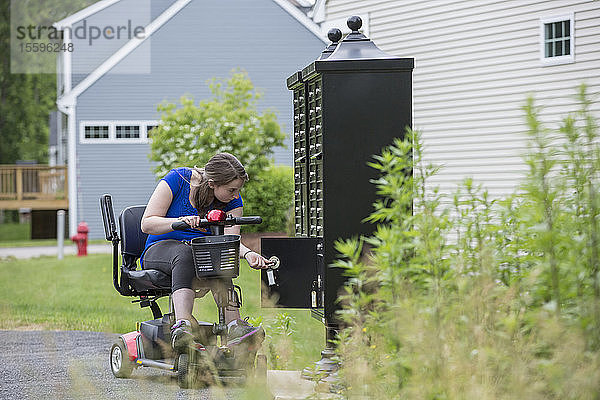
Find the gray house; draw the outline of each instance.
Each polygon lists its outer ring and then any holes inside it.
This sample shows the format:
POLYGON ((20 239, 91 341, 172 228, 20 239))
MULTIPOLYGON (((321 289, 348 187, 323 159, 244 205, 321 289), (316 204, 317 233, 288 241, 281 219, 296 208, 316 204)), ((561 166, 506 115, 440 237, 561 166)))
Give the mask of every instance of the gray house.
MULTIPOLYGON (((99 208, 99 196, 104 193, 112 193, 116 211, 128 205, 145 203, 157 182, 149 158, 148 134, 160 119, 156 106, 164 100, 177 103, 182 94, 199 100, 210 96, 207 81, 214 77, 227 78, 233 69, 240 68, 246 71, 256 87, 265 93, 258 107, 274 109, 285 132, 291 132, 291 99, 284 79, 296 70, 318 57, 326 42, 317 25, 286 0, 118 0, 103 0, 55 24, 56 28, 64 32, 64 44, 73 51, 62 52, 58 61, 58 119, 59 144, 57 161, 68 164, 69 196, 69 230, 72 235, 79 220, 89 223, 91 239, 103 237, 103 230, 99 208)), ((277 150, 274 156, 277 164, 291 164, 292 145, 288 138, 289 148, 277 150)))

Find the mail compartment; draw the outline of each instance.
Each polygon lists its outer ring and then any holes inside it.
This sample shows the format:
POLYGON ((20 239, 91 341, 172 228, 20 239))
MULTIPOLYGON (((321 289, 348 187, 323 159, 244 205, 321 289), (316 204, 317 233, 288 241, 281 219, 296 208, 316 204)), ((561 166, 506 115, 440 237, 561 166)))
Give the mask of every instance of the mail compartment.
POLYGON ((322 307, 324 278, 322 264, 322 254, 319 249, 322 249, 322 240, 318 238, 297 237, 293 238, 261 238, 261 252, 264 257, 276 256, 280 259, 279 267, 274 270, 261 270, 262 296, 261 307, 278 307, 310 309, 322 307))

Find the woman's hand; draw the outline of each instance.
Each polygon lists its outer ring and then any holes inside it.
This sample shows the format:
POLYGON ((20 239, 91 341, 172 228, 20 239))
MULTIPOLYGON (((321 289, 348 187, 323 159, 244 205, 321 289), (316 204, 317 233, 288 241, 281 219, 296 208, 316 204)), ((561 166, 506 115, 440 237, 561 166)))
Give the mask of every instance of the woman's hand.
POLYGON ((244 257, 252 269, 265 269, 269 267, 269 260, 266 259, 256 252, 252 251, 248 251, 244 256, 244 257))
POLYGON ((197 229, 199 226, 200 221, 200 217, 191 215, 189 216, 183 216, 178 218, 178 220, 186 222, 192 229, 197 229))

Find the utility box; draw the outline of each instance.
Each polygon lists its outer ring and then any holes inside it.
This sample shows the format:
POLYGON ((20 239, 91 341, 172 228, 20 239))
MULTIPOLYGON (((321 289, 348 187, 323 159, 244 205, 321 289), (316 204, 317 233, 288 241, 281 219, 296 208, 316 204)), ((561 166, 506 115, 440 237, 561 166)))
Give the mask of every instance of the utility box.
POLYGON ((339 255, 334 248, 337 240, 372 234, 376 226, 363 220, 371 214, 376 198, 376 188, 372 181, 379 173, 367 164, 397 137, 402 137, 412 121, 412 81, 413 59, 390 56, 379 49, 359 31, 362 23, 358 17, 351 17, 347 23, 352 32, 337 45, 342 33, 338 30, 330 31, 329 37, 333 42, 319 58, 287 79, 287 86, 293 93, 294 128, 295 239, 263 239, 261 245, 263 256, 277 255, 282 261, 277 273, 276 284, 269 285, 263 270, 265 294, 273 295, 278 306, 294 308, 308 308, 327 325, 327 339, 332 339, 337 326, 335 314, 339 307, 336 300, 345 280, 342 270, 331 265, 339 255))

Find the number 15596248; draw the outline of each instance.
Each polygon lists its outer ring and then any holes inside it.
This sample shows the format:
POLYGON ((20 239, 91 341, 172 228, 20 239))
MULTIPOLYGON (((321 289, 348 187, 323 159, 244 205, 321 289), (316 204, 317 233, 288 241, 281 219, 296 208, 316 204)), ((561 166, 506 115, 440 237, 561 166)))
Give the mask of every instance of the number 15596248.
POLYGON ((22 53, 26 52, 27 53, 50 52, 73 52, 74 47, 72 42, 68 44, 62 43, 42 43, 28 42, 26 43, 20 43, 20 49, 22 53))

